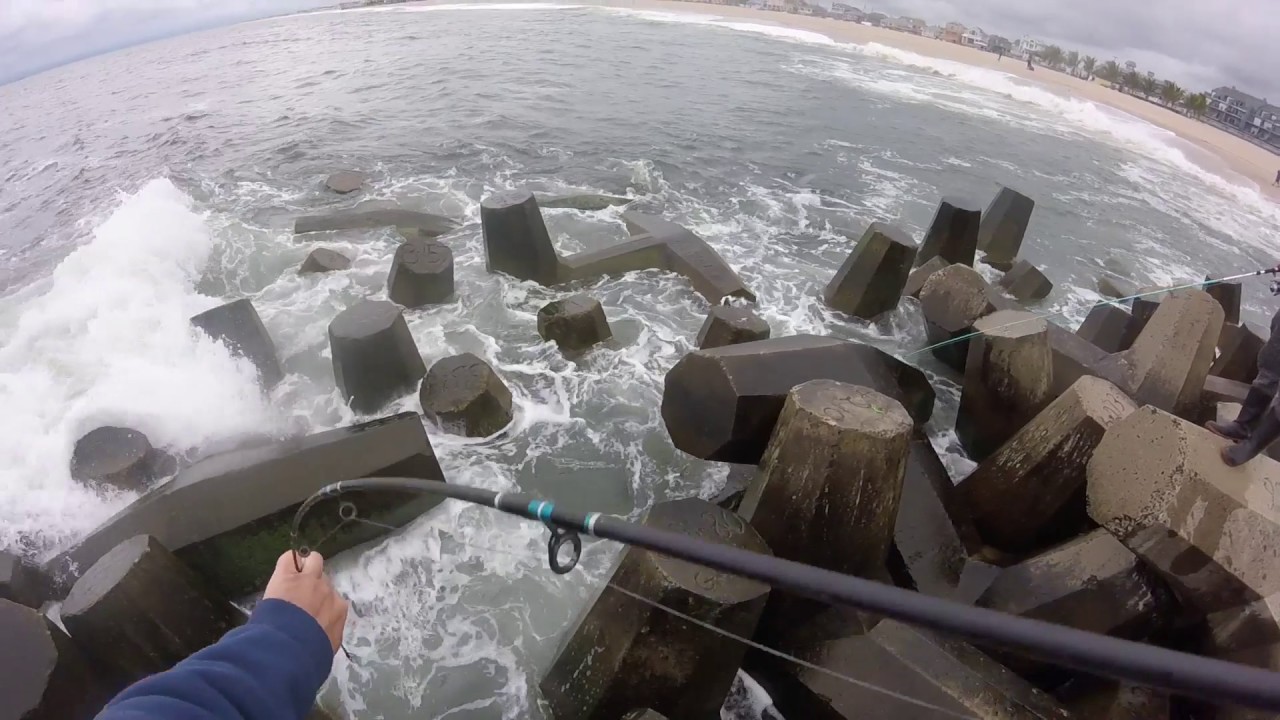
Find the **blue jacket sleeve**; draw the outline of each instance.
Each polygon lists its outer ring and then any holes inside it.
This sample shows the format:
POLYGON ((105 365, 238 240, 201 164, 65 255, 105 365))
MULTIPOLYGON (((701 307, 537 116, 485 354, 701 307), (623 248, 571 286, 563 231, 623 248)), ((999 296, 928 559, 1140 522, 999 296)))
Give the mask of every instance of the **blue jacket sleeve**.
POLYGON ((185 659, 171 669, 135 683, 111 701, 96 720, 303 720, 311 709, 318 691, 329 675, 334 655, 328 637, 315 619, 296 606, 283 600, 269 599, 259 603, 247 624, 228 633, 218 642, 185 659))

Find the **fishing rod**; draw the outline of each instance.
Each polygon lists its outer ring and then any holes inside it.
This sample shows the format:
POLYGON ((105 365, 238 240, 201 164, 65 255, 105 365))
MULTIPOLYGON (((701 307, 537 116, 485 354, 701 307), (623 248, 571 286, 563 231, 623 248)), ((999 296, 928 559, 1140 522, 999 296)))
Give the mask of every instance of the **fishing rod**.
MULTIPOLYGON (((1214 285, 1266 275, 1277 275, 1280 271, 1280 265, 1273 267, 1244 273, 1232 276, 1158 289, 1119 298, 1104 300, 1088 306, 1084 310, 1090 310, 1104 305, 1120 304, 1147 297, 1189 289, 1203 289, 1214 285)), ((904 354, 902 359, 908 359, 939 348, 969 340, 979 335, 1020 325, 1025 323, 1062 316, 1068 313, 1071 309, 1044 313, 1031 313, 1032 316, 984 330, 977 330, 904 354)), ((1280 296, 1280 278, 1271 280, 1269 289, 1272 295, 1280 296)))
MULTIPOLYGON (((472 503, 545 524, 550 532, 547 563, 556 574, 568 573, 577 565, 582 550, 581 533, 634 546, 760 582, 829 603, 840 604, 983 643, 995 643, 1037 658, 1093 675, 1102 675, 1209 701, 1280 712, 1280 673, 1116 638, 964 604, 695 537, 633 523, 619 517, 594 512, 582 513, 561 509, 554 502, 519 493, 502 493, 437 481, 402 478, 370 478, 329 484, 305 500, 296 512, 290 533, 296 566, 311 550, 301 543, 301 522, 315 503, 353 491, 394 491, 430 494, 472 503), (560 556, 566 545, 572 550, 567 560, 560 556)), ((338 514, 342 521, 325 538, 346 522, 359 520, 354 503, 340 502, 338 514)))

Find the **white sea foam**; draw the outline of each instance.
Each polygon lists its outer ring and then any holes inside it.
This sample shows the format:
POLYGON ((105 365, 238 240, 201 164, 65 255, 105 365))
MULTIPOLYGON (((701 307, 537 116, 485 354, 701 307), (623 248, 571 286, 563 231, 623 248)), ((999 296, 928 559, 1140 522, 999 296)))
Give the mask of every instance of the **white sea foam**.
POLYGON ((258 391, 253 368, 191 328, 187 318, 218 303, 193 290, 214 242, 202 218, 191 209, 189 199, 167 180, 155 180, 122 201, 118 209, 93 231, 92 239, 68 255, 41 290, 8 298, 0 306, 0 328, 7 338, 0 355, 0 489, 0 547, 38 554, 93 527, 129 498, 103 498, 71 481, 68 468, 73 443, 82 434, 105 423, 129 426, 146 433, 154 445, 181 450, 221 437, 273 430, 276 418, 258 391))

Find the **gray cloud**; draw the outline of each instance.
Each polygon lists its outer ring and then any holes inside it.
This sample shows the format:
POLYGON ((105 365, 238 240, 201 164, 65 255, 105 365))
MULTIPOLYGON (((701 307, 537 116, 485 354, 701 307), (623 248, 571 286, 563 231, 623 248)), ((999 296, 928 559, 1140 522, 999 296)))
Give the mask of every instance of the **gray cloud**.
POLYGON ((331 0, 0 0, 0 84, 81 58, 146 41, 219 25, 334 3, 331 0))
POLYGON ((881 12, 918 16, 936 24, 954 20, 1012 38, 1029 34, 1105 60, 1134 61, 1142 68, 1198 90, 1229 84, 1280 103, 1280 13, 1275 13, 1275 0, 1149 0, 1141 3, 1128 0, 873 0, 863 7, 881 12))

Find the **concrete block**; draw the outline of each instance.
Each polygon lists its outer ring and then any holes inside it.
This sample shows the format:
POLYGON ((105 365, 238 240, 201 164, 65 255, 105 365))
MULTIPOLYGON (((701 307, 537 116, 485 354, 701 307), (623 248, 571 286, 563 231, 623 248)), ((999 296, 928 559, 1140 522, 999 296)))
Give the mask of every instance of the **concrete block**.
POLYGON ((557 284, 562 274, 558 255, 547 231, 537 202, 532 193, 523 189, 494 193, 481 202, 481 219, 486 255, 486 268, 490 273, 501 272, 522 280, 530 280, 546 286, 557 284))
POLYGON ((970 339, 957 340, 972 333, 974 322, 997 309, 996 293, 974 269, 961 265, 953 265, 931 275, 920 292, 920 302, 926 322, 927 339, 931 346, 946 343, 931 350, 935 357, 959 372, 963 372, 970 339))
POLYGON ((694 456, 715 461, 755 464, 760 461, 788 393, 796 386, 813 379, 827 379, 868 387, 899 401, 917 424, 927 421, 932 412, 934 392, 923 372, 872 347, 827 337, 797 335, 692 352, 676 364, 665 378, 662 406, 663 420, 676 447, 694 456))
POLYGON ((1066 393, 1056 399, 965 479, 957 488, 973 513, 974 521, 984 539, 998 548, 1013 551, 1032 550, 1044 543, 1043 532, 1057 525, 1062 512, 1070 510, 1070 501, 1085 484, 1087 466, 1108 428, 1137 409, 1135 404, 1115 386, 1099 378, 1087 376, 1077 381, 1066 393))
MULTIPOLYGON (((607 585, 603 587, 573 625, 539 687, 555 717, 588 720, 614 720, 637 708, 648 708, 673 718, 716 718, 741 664, 745 648, 741 643, 701 627, 673 619, 670 615, 617 590, 613 585, 681 611, 721 629, 742 636, 752 635, 769 591, 765 585, 631 547, 625 550, 607 585)), ((699 499, 687 499, 658 503, 649 510, 644 521, 647 526, 695 535, 705 540, 767 553, 768 547, 742 518, 699 499)))
POLYGON ((1127 310, 1112 304, 1101 304, 1092 308, 1075 334, 1108 353, 1116 353, 1129 349, 1137 336, 1138 330, 1131 315, 1127 310))
POLYGON ((390 302, 364 300, 341 312, 330 324, 328 330, 335 381, 346 402, 357 412, 365 414, 376 412, 392 401, 412 391, 427 371, 399 306, 390 302))
POLYGON ((916 245, 907 234, 894 226, 883 223, 872 223, 824 290, 824 300, 829 307, 854 316, 869 320, 896 308, 916 256, 916 245))
MULTIPOLYGON (((1240 316, 1242 285, 1239 281, 1209 284, 1202 288, 1221 305, 1224 311, 1224 320, 1227 324, 1236 325, 1240 324, 1240 316)), ((1206 275, 1205 280, 1210 281, 1215 279, 1210 275, 1206 275)))
POLYGON ((537 318, 538 333, 543 340, 556 342, 562 352, 573 353, 583 352, 594 345, 612 338, 612 332, 600 301, 585 294, 579 293, 564 299, 548 303, 539 310, 537 318))
POLYGON ((284 377, 274 343, 249 299, 240 299, 211 309, 190 318, 191 324, 214 340, 224 345, 233 355, 248 359, 257 368, 263 388, 271 389, 284 377))
POLYGON ((161 475, 157 472, 162 453, 154 449, 145 435, 133 429, 108 426, 98 428, 86 434, 76 442, 70 463, 70 474, 73 479, 87 486, 135 492, 143 490, 161 475))
POLYGON ((943 259, 945 266, 953 264, 973 265, 978 243, 978 234, 982 216, 981 207, 968 198, 944 197, 939 204, 916 258, 916 265, 921 265, 937 256, 943 259))
POLYGON ((360 189, 367 178, 363 173, 352 171, 339 171, 329 175, 325 183, 330 190, 338 194, 348 194, 356 191, 360 189))
POLYGON ((615 206, 622 206, 631 203, 635 198, 602 194, 583 193, 579 194, 559 195, 535 195, 540 208, 555 209, 573 209, 585 211, 599 211, 615 206))
MULTIPOLYGON (((372 476, 396 476, 440 480, 444 478, 419 417, 412 412, 357 425, 212 456, 181 471, 176 478, 149 491, 48 564, 49 571, 64 594, 81 574, 115 546, 137 535, 150 535, 207 579, 225 597, 241 597, 263 588, 280 553, 289 546, 290 525, 298 505, 317 490, 333 482, 372 476)), ((390 492, 344 493, 340 500, 354 502, 361 516, 394 527, 405 525, 440 501, 427 495, 390 492)), ((302 529, 303 540, 313 545, 339 525, 338 499, 327 499, 315 505, 302 529)), ((333 533, 319 549, 328 556, 384 535, 384 531, 354 522, 333 533)))
POLYGON ((918 299, 925 283, 935 273, 949 266, 948 262, 940 256, 936 256, 915 267, 908 277, 902 291, 902 296, 910 296, 918 299))
POLYGON ((1010 188, 1002 187, 983 213, 978 236, 978 248, 985 253, 983 262, 1006 271, 1014 264, 1020 250, 1035 204, 1033 200, 1010 188))
POLYGON ((994 452, 1041 411, 1052 398, 1053 360, 1046 321, 1028 312, 1001 310, 978 319, 973 326, 980 334, 969 341, 969 352, 956 424, 956 433, 962 445, 973 460, 980 461, 994 452))
POLYGON ((422 238, 405 241, 395 252, 388 278, 387 290, 389 299, 393 302, 408 308, 415 308, 427 305, 447 302, 454 293, 454 260, 450 248, 438 242, 422 238))
POLYGON ((428 213, 396 208, 380 207, 372 209, 358 207, 355 209, 320 215, 298 217, 295 221, 294 234, 331 231, 372 229, 382 227, 394 227, 404 230, 412 230, 415 235, 423 237, 437 237, 453 231, 458 227, 456 222, 448 218, 428 213))
POLYGON ((52 582, 40 567, 12 553, 0 551, 0 599, 6 600, 39 610, 45 602, 53 599, 52 582))
POLYGON ((316 248, 310 252, 303 262, 299 269, 298 274, 302 275, 306 274, 321 273, 345 270, 351 266, 351 260, 340 252, 326 248, 316 248))
POLYGON ((420 400, 424 415, 438 424, 447 432, 473 437, 487 437, 498 432, 512 421, 512 396, 504 382, 483 359, 469 352, 436 361, 422 382, 420 400))
POLYGON ((1208 374, 1248 384, 1256 378, 1258 370, 1258 357, 1266 341, 1246 323, 1238 325, 1225 325, 1219 338, 1218 349, 1219 354, 1210 367, 1208 374))
POLYGON ((1044 299, 1052 292, 1053 284, 1038 268, 1026 260, 1019 260, 1003 276, 1000 281, 1000 285, 1013 297, 1022 302, 1036 301, 1044 299))
POLYGON ((699 332, 697 340, 699 349, 709 349, 731 345, 768 339, 771 333, 769 325, 749 308, 720 305, 713 307, 699 332))
POLYGON ((110 697, 80 651, 63 631, 36 611, 5 599, 0 599, 0 666, 0 697, 4 698, 0 717, 16 720, 91 720, 110 697))

